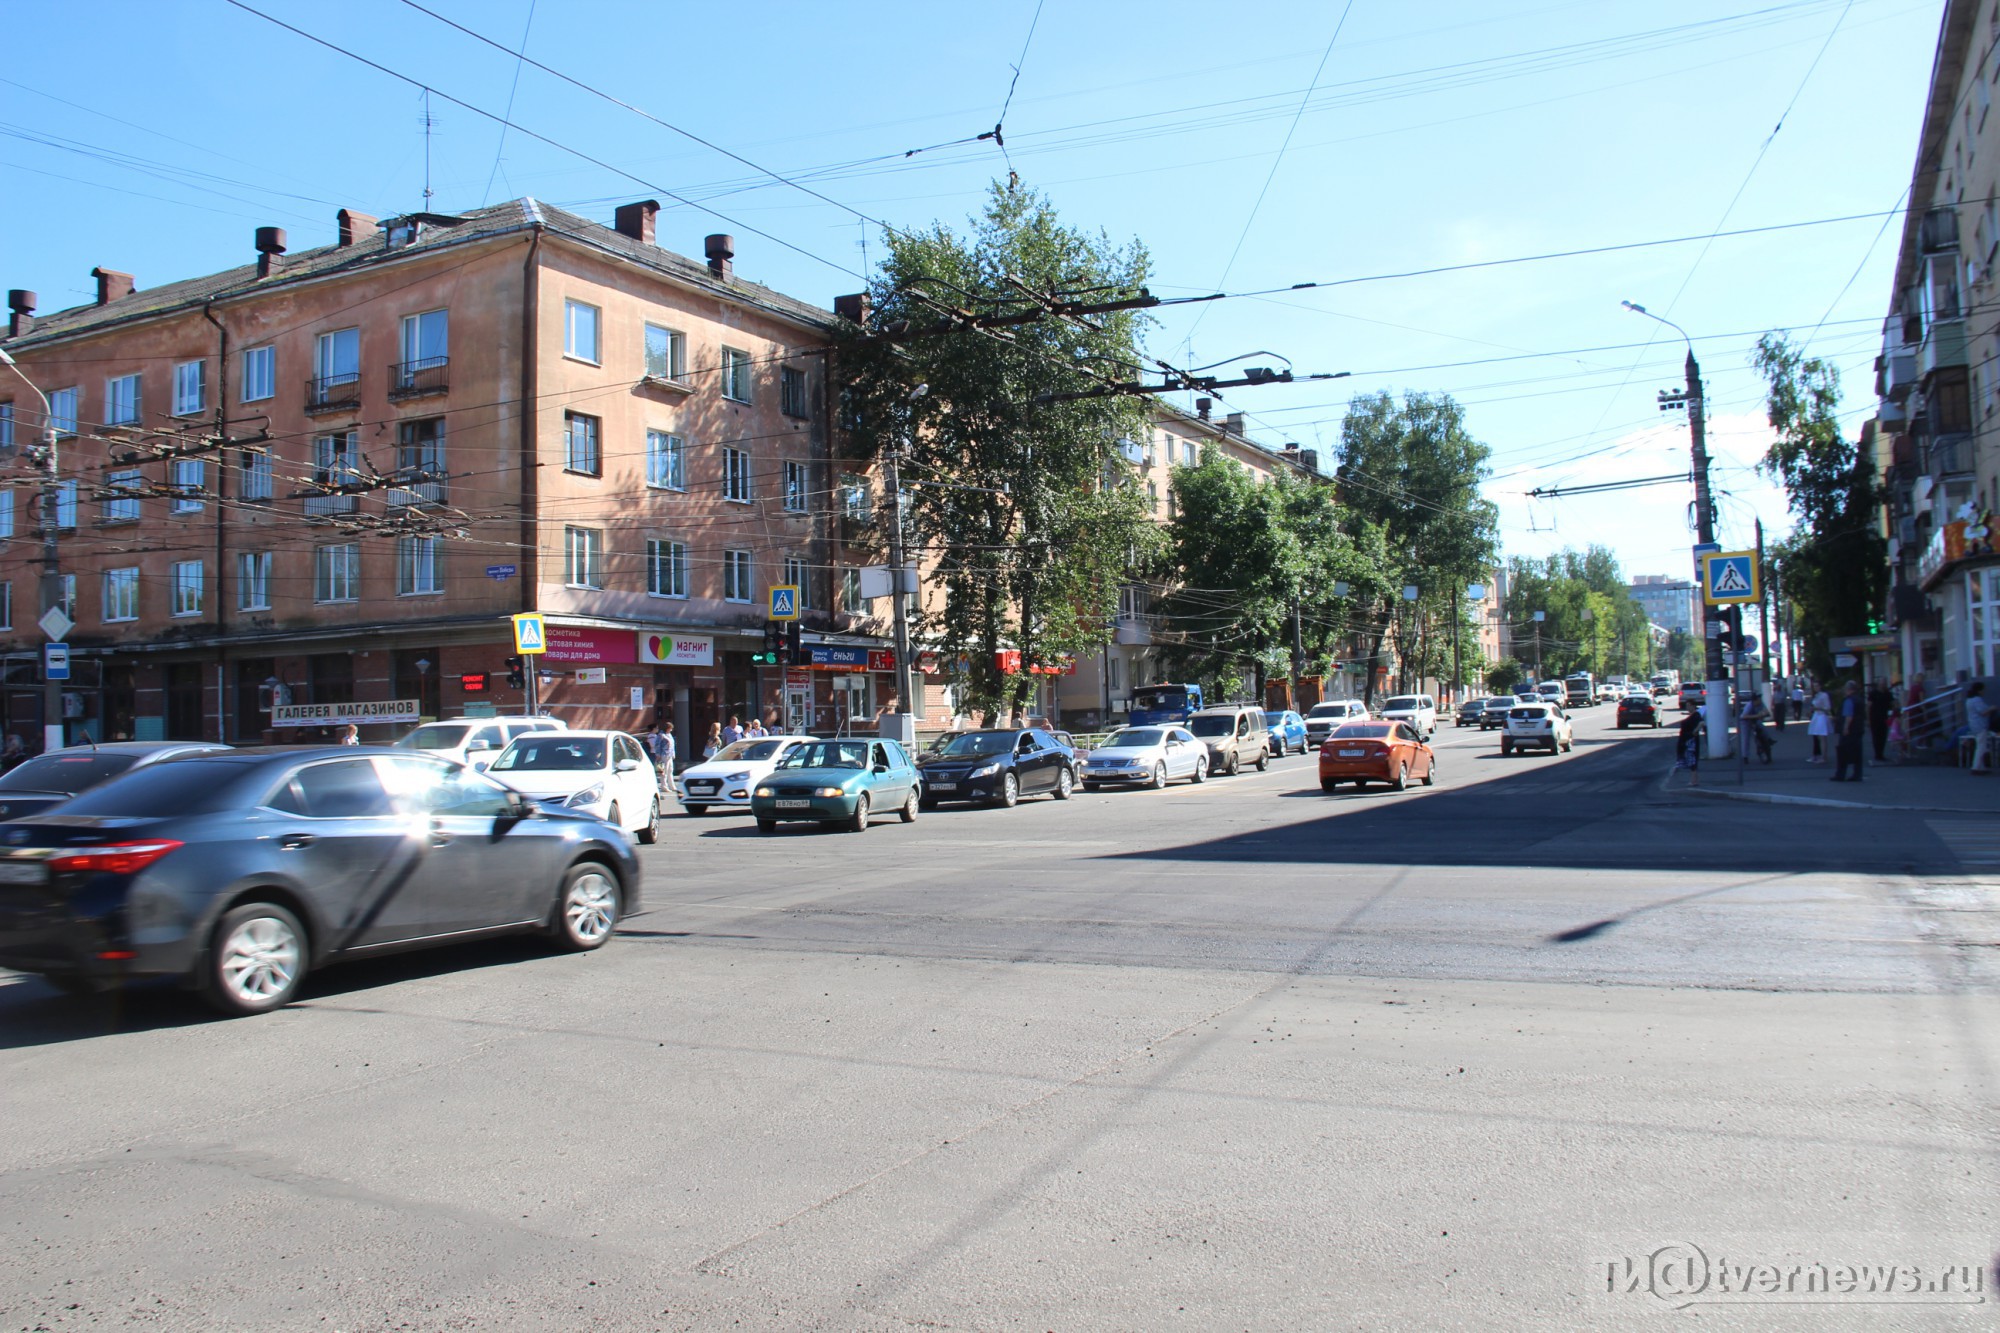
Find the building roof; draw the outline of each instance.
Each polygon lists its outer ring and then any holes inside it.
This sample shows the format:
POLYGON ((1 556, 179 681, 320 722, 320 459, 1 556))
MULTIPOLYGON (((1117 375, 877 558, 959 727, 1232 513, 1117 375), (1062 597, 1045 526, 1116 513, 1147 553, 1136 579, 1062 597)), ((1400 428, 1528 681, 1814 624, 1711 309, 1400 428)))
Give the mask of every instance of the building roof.
POLYGON ((295 282, 366 269, 514 233, 524 233, 536 227, 728 300, 755 306, 788 319, 823 329, 833 325, 833 313, 752 282, 718 276, 706 264, 638 240, 582 216, 526 197, 456 215, 427 213, 383 220, 374 234, 346 246, 334 244, 281 256, 268 277, 259 278, 256 263, 134 292, 103 305, 90 303, 36 316, 26 333, 3 342, 11 349, 23 349, 136 320, 182 312, 212 301, 224 301, 295 282), (408 220, 426 221, 415 240, 392 249, 389 244, 389 225, 408 220))

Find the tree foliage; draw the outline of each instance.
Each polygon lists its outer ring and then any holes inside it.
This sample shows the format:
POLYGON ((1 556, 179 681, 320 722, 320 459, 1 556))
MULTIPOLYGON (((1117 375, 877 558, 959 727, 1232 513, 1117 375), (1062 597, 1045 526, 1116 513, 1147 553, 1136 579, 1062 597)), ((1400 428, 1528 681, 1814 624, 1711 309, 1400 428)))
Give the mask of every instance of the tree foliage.
POLYGON ((1597 676, 1613 674, 1650 675, 1655 668, 1648 618, 1642 605, 1632 597, 1614 555, 1604 546, 1592 546, 1581 552, 1566 549, 1542 559, 1514 558, 1509 563, 1508 593, 1503 610, 1516 652, 1526 656, 1531 672, 1538 628, 1544 678, 1586 670, 1597 676))
POLYGON ((1064 227, 1041 194, 996 184, 964 236, 945 226, 887 236, 888 254, 871 286, 872 328, 849 330, 840 349, 850 439, 863 460, 899 445, 910 535, 935 572, 917 627, 949 663, 959 663, 972 710, 1019 712, 1033 689, 1033 677, 1000 671, 998 653, 1018 648, 1024 665, 1093 650, 1103 643, 1128 572, 1149 558, 1157 533, 1117 456, 1118 442, 1144 433, 1147 405, 1123 396, 1049 402, 1046 397, 1088 390, 1135 367, 1139 317, 1125 311, 1075 321, 1052 317, 999 330, 889 339, 871 335, 904 324, 928 330, 950 311, 1008 315, 1032 311, 1034 295, 1116 297, 1137 291, 1147 276, 1148 259, 1138 242, 1123 246, 1064 227))
POLYGON ((1781 333, 1767 333, 1759 341, 1752 361, 1767 383, 1767 417, 1776 435, 1762 466, 1784 485, 1795 524, 1794 535, 1770 552, 1784 594, 1795 607, 1794 623, 1810 672, 1824 680, 1834 673, 1831 637, 1861 634, 1885 602, 1888 578, 1886 542, 1877 525, 1881 491, 1872 455, 1844 437, 1838 419, 1839 375, 1836 367, 1793 346, 1781 333))

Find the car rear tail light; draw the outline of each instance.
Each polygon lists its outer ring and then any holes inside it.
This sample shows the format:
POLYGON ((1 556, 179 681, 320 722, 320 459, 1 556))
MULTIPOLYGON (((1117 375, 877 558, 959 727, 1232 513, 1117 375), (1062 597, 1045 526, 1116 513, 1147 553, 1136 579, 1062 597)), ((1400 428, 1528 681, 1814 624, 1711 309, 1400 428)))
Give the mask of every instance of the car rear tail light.
POLYGON ((128 875, 136 874, 184 845, 181 841, 161 839, 137 842, 117 843, 62 852, 49 858, 46 864, 51 873, 83 872, 128 875))

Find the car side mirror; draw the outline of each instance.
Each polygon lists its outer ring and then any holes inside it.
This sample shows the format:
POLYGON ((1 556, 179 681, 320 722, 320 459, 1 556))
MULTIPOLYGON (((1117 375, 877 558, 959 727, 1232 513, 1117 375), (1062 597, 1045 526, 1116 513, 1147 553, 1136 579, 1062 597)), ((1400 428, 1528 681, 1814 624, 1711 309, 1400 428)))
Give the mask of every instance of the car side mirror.
POLYGON ((475 739, 467 743, 466 752, 469 754, 478 752, 489 751, 493 748, 490 741, 483 739, 475 739))
POLYGON ((631 772, 637 770, 640 765, 635 761, 627 759, 616 762, 615 771, 621 773, 631 772))
POLYGON ((531 817, 534 812, 534 806, 518 791, 510 790, 504 793, 505 810, 500 817, 505 822, 514 823, 531 817))
POLYGON ((877 774, 887 774, 890 770, 890 766, 885 763, 878 763, 873 766, 872 771, 877 774))

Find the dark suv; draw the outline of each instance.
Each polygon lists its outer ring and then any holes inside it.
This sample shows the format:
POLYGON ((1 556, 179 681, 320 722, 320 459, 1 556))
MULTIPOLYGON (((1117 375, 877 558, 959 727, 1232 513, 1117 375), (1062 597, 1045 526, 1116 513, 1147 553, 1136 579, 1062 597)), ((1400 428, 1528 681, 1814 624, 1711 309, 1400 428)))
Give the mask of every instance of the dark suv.
POLYGON ((944 800, 966 800, 1012 807, 1023 795, 1048 794, 1065 801, 1077 784, 1074 751, 1052 733, 1040 728, 975 730, 954 735, 916 761, 921 780, 920 805, 929 808, 944 800))

